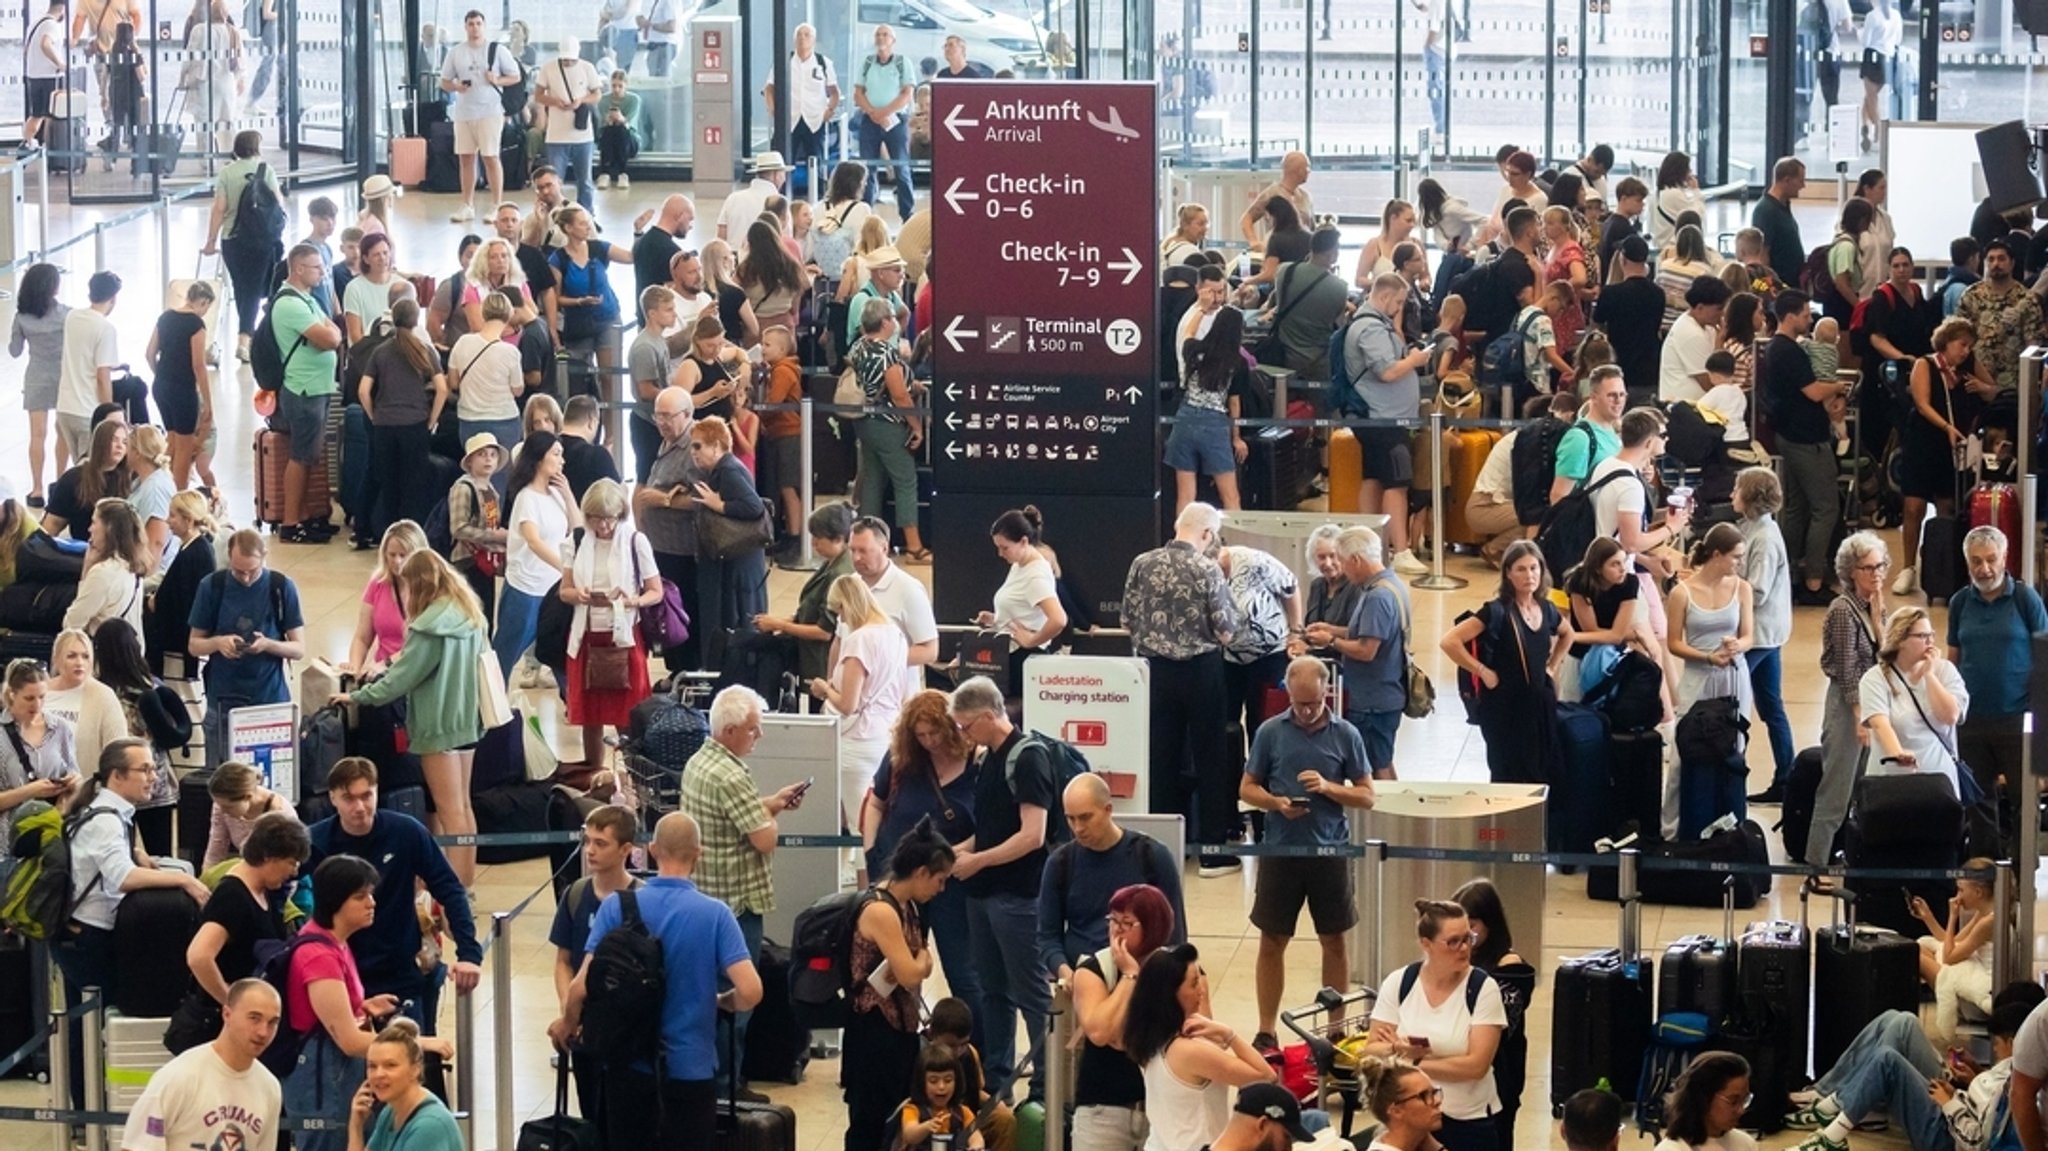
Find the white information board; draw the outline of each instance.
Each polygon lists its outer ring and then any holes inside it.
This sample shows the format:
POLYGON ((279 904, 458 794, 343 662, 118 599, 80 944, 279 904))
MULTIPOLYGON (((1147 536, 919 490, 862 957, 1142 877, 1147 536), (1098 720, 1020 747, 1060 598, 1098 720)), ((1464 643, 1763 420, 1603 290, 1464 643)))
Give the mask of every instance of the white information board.
POLYGON ((1106 776, 1120 808, 1133 812, 1149 812, 1149 667, 1144 658, 1050 654, 1036 656, 1024 662, 1023 709, 1024 727, 1063 739, 1082 753, 1095 771, 1106 776))
POLYGON ((1886 209, 1896 229, 1896 243, 1911 249, 1918 263, 1945 265, 1949 243, 1973 214, 1978 202, 1987 194, 1976 136, 1986 125, 1979 123, 1930 123, 1887 121, 1881 127, 1882 150, 1879 165, 1887 175, 1886 209))
POLYGON ((249 764, 261 774, 266 787, 285 796, 298 796, 300 792, 296 759, 299 711, 295 704, 284 703, 231 709, 229 713, 227 758, 249 764))

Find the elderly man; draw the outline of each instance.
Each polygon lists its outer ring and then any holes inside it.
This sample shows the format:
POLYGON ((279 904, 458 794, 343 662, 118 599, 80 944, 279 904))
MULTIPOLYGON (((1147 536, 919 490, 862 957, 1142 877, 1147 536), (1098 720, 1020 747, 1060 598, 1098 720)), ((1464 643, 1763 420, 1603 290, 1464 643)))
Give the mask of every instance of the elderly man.
MULTIPOLYGON (((801 23, 793 31, 788 73, 792 95, 788 105, 782 112, 792 164, 800 169, 813 160, 822 168, 825 162, 827 136, 841 99, 839 81, 832 60, 815 51, 816 31, 810 23, 801 23)), ((763 88, 764 103, 771 116, 778 113, 777 91, 772 81, 763 88)))
MULTIPOLYGON (((1176 517, 1174 538, 1162 547, 1140 554, 1130 565, 1124 590, 1123 617, 1136 655, 1148 659, 1150 674, 1150 806, 1153 811, 1188 815, 1196 843, 1225 844, 1237 832, 1236 788, 1224 747, 1225 689, 1222 651, 1242 625, 1224 573, 1211 556, 1219 541, 1222 515, 1211 505, 1198 501, 1189 503, 1176 517), (1188 761, 1193 761, 1194 796, 1188 795, 1188 761)), ((1206 877, 1225 875, 1241 867, 1234 856, 1208 852, 1200 859, 1200 873, 1206 877)))
MULTIPOLYGON (((708 856, 698 823, 686 812, 671 812, 656 825, 652 851, 659 873, 633 895, 644 929, 661 943, 666 977, 659 1060, 608 1067, 606 1145, 623 1148, 699 1146, 716 1122, 718 1094, 724 1081, 717 1073, 725 1048, 721 1038, 726 1012, 739 1019, 761 1000, 762 986, 752 951, 733 912, 691 882, 708 856)), ((590 960, 605 936, 623 923, 622 897, 616 893, 603 901, 592 923, 582 964, 565 997, 562 1016, 548 1030, 557 1047, 566 1047, 577 1034, 589 992, 590 960)))
POLYGON ((1141 883, 1158 888, 1171 904, 1176 919, 1175 943, 1185 938, 1185 915, 1179 862, 1163 844, 1140 832, 1122 828, 1115 820, 1111 792, 1101 776, 1092 773, 1075 776, 1063 790, 1062 805, 1073 839, 1051 851, 1039 888, 1037 944, 1043 966, 1063 982, 1071 977, 1075 959, 1108 946, 1109 899, 1122 887, 1141 883))
POLYGON ((1252 248, 1261 248, 1271 226, 1264 212, 1264 205, 1274 196, 1283 196, 1293 204, 1303 228, 1312 228, 1314 219, 1312 199, 1305 185, 1311 170, 1309 157, 1302 151, 1290 151, 1282 158, 1282 170, 1280 179, 1257 193, 1239 220, 1240 233, 1252 248))
POLYGON ((229 987, 220 1033, 212 1042, 188 1049, 151 1074, 142 1095, 129 1110, 129 1119, 118 1144, 121 1151, 184 1151, 188 1148, 219 1148, 237 1151, 270 1151, 278 1145, 277 1131, 282 1107, 281 1088, 275 1076, 258 1061, 276 1034, 283 1008, 277 991, 261 978, 243 978, 229 987))
POLYGON ((975 745, 988 749, 975 791, 975 836, 958 851, 952 876, 965 885, 970 946, 982 981, 987 1078, 992 1084, 1007 1081, 1015 1065, 1015 1024, 1018 1011, 1024 1014, 1032 1060, 1030 1096, 1043 1098, 1043 1060, 1039 1058, 1051 1009, 1047 970, 1037 944, 1039 887, 1046 866, 1050 811, 1054 803, 1056 751, 1010 724, 1001 690, 989 678, 976 676, 958 686, 948 709, 962 736, 975 745))
MULTIPOLYGON (((1243 803, 1266 812, 1266 842, 1301 847, 1339 847, 1351 841, 1346 808, 1370 808, 1375 800, 1364 745, 1356 727, 1329 712, 1329 673, 1320 659, 1304 655, 1287 664, 1286 682, 1289 710, 1262 723, 1255 735, 1238 796, 1243 803)), ((1260 862, 1249 921, 1261 932, 1255 981, 1260 1024, 1253 1045, 1263 1051, 1278 1050, 1274 1029, 1285 977, 1285 951, 1294 935, 1303 904, 1307 904, 1321 948, 1322 986, 1342 988, 1348 985, 1345 935, 1358 921, 1350 861, 1339 857, 1277 856, 1260 862)))
POLYGON ((875 52, 864 58, 854 78, 854 101, 861 115, 854 120, 859 157, 867 163, 868 175, 863 198, 871 203, 876 199, 878 162, 885 148, 895 175, 895 193, 900 219, 907 219, 916 207, 909 160, 909 107, 914 97, 916 81, 913 64, 896 50, 895 32, 888 24, 878 24, 873 34, 875 52))
MULTIPOLYGON (((687 388, 662 387, 653 400, 652 420, 661 440, 645 480, 634 488, 632 504, 637 525, 647 536, 661 575, 680 590, 686 612, 697 619, 697 519, 691 500, 694 485, 705 478, 691 458, 689 432, 694 420, 694 408, 687 388)), ((671 674, 698 668, 699 637, 693 632, 689 639, 663 653, 671 674)))
POLYGON ((1362 589, 1352 618, 1345 627, 1319 622, 1304 630, 1311 646, 1333 648, 1342 658, 1341 671, 1346 705, 1345 719, 1359 731, 1374 778, 1395 779, 1394 748, 1405 705, 1408 638, 1412 610, 1407 589, 1397 574, 1385 566, 1380 536, 1365 526, 1350 526, 1339 532, 1336 547, 1346 581, 1362 589))
MULTIPOLYGON (((650 286, 668 284, 671 276, 671 261, 679 254, 681 241, 695 221, 695 207, 689 197, 677 192, 668 196, 653 214, 652 222, 636 233, 632 248, 636 298, 650 286)), ((640 321, 645 325, 644 311, 640 321)))
MULTIPOLYGON (((862 339, 862 319, 865 303, 868 299, 877 298, 887 301, 893 308, 898 332, 903 331, 910 320, 910 312, 902 294, 906 273, 905 261, 895 247, 885 245, 862 257, 862 264, 869 274, 869 282, 849 298, 847 326, 845 332, 845 347, 852 348, 862 339)), ((899 340, 901 354, 907 358, 910 353, 908 341, 899 340)))
POLYGON ((747 167, 753 178, 748 184, 735 190, 727 196, 717 220, 717 237, 726 241, 741 257, 745 255, 748 228, 763 212, 770 197, 782 195, 786 186, 788 166, 778 151, 765 151, 753 155, 747 167))
POLYGON ((1948 658, 1958 666, 1972 704, 1954 736, 1958 757, 1972 769, 1986 796, 1996 796, 2001 775, 2017 793, 2023 780, 2021 761, 2023 725, 2032 673, 2031 636, 2048 630, 2048 614, 2034 588, 2011 577, 2006 566, 2009 542, 2000 529, 1987 525, 1970 529, 1962 545, 1971 581, 1950 598, 1947 627, 1948 658))
MULTIPOLYGON (((774 909, 773 881, 769 863, 779 837, 776 816, 799 805, 806 785, 797 782, 762 796, 745 761, 760 740, 765 701, 748 687, 731 686, 716 694, 709 710, 709 737, 685 766, 679 809, 693 820, 700 833, 696 873, 696 888, 732 909, 751 961, 759 963, 763 916, 774 909)), ((748 1016, 740 1012, 731 1021, 740 1034, 732 1042, 743 1046, 748 1016)), ((722 1043, 716 1054, 722 1069, 727 1049, 722 1043)))

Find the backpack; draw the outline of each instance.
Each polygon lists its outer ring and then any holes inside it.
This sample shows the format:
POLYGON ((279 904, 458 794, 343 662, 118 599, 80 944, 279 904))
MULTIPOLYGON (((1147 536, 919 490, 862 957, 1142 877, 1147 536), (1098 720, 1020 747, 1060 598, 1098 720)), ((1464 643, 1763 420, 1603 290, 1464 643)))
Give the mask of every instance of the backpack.
POLYGON ((814 1028, 844 1028, 850 1018, 853 995, 851 953, 857 922, 867 905, 877 899, 885 901, 901 915, 902 907, 887 891, 871 887, 863 890, 825 895, 798 914, 794 922, 790 947, 789 1000, 798 1025, 814 1028))
MULTIPOLYGON (((1465 998, 1468 1015, 1476 1012, 1476 1005, 1482 989, 1492 977, 1484 970, 1474 966, 1468 969, 1465 993, 1465 998)), ((1396 1003, 1404 1001, 1413 990, 1418 980, 1422 964, 1415 961, 1404 968, 1396 1003)), ((1504 1030, 1503 1039, 1519 1030, 1521 1019, 1517 1016, 1510 1019, 1509 1026, 1504 1030)))
POLYGON ((1513 314, 1505 314, 1499 305, 1500 293, 1495 290, 1496 260, 1477 265, 1457 276, 1450 284, 1448 295, 1458 295, 1467 304, 1467 318, 1464 330, 1471 332, 1494 332, 1512 322, 1513 314))
MULTIPOLYGON (((456 540, 452 533, 452 514, 449 496, 453 489, 453 484, 430 509, 423 527, 429 546, 445 559, 451 559, 456 540)), ((477 491, 474 481, 465 475, 457 478, 456 484, 471 484, 477 521, 484 530, 495 529, 495 489, 489 492, 490 499, 486 500, 484 492, 477 491)))
POLYGON ((860 201, 854 200, 840 206, 835 212, 820 210, 817 214, 811 231, 812 260, 826 279, 837 280, 846 261, 852 254, 859 229, 844 226, 846 218, 860 201))
MULTIPOLYGON (((1004 764, 1005 780, 1014 799, 1016 795, 1015 773, 1018 757, 1026 746, 1036 743, 1045 749, 1051 760, 1052 780, 1052 794, 1057 800, 1071 780, 1094 771, 1086 757, 1070 744, 1033 730, 1026 733, 1011 750, 1004 764)), ((1072 839, 1072 833, 1065 820, 1048 811, 1045 845, 1049 849, 1072 839)))
POLYGON ((248 176, 237 206, 234 224, 235 234, 249 239, 259 237, 275 242, 281 239, 288 221, 288 215, 277 192, 268 182, 269 169, 267 164, 259 164, 256 170, 248 176))
POLYGON ((62 938, 82 897, 73 898, 72 841, 82 824, 101 814, 117 814, 111 808, 91 807, 69 814, 39 800, 21 806, 21 814, 14 820, 14 841, 9 848, 17 863, 6 884, 4 900, 0 900, 0 925, 32 940, 53 941, 62 938))
POLYGON ((1372 317, 1363 315, 1350 324, 1340 326, 1332 333, 1328 344, 1327 357, 1330 373, 1330 382, 1325 394, 1326 408, 1329 415, 1339 417, 1370 418, 1369 406, 1364 396, 1356 387, 1357 381, 1348 362, 1348 345, 1356 327, 1372 317))
POLYGON ((637 908, 637 893, 629 888, 618 892, 621 920, 591 951, 586 979, 588 994, 582 1018, 583 1033, 589 1049, 607 1052, 607 1059, 652 1057, 659 1052, 667 982, 665 954, 660 940, 649 932, 637 908))
POLYGON ((1621 477, 1636 475, 1628 469, 1618 469, 1591 485, 1582 482, 1546 512, 1540 523, 1536 540, 1550 571, 1566 572, 1583 560, 1586 552, 1596 537, 1596 512, 1592 497, 1601 488, 1621 477))
POLYGON ((1667 453, 1687 467, 1702 467, 1715 458, 1725 445, 1726 419, 1721 414, 1705 408, 1695 401, 1677 400, 1667 405, 1667 453))
MULTIPOLYGON (((281 1004, 289 1004, 288 990, 292 961, 301 947, 317 943, 324 946, 335 946, 328 938, 302 932, 288 940, 265 939, 256 941, 253 947, 256 975, 274 988, 281 1004)), ((275 1036, 260 1056, 260 1063, 282 1081, 294 1071, 306 1040, 321 1025, 316 1021, 312 1028, 302 1031, 292 1027, 286 1017, 280 1019, 275 1036)))
POLYGON ((1535 423, 1525 425, 1520 429, 1510 450, 1512 491, 1518 522, 1527 525, 1540 523, 1550 506, 1549 496, 1555 475, 1557 453, 1563 437, 1579 425, 1546 415, 1535 423))
POLYGON ((488 45, 487 58, 489 72, 496 73, 499 51, 503 50, 518 72, 518 83, 497 89, 504 115, 515 118, 522 112, 528 100, 528 86, 526 70, 518 57, 498 42, 494 41, 488 45))
MULTIPOLYGON (((1484 688, 1479 677, 1459 666, 1455 673, 1456 690, 1465 710, 1468 724, 1478 724, 1479 701, 1484 688)), ((1487 629, 1482 627, 1481 633, 1465 646, 1468 653, 1483 666, 1490 666, 1491 638, 1487 629)), ((1485 618, 1475 611, 1467 610, 1459 614, 1454 620, 1454 627, 1468 620, 1485 618)))
POLYGON ((1887 306, 1895 310, 1903 304, 1897 297, 1895 288, 1888 282, 1881 285, 1869 296, 1857 301, 1852 310, 1848 328, 1848 334, 1851 348, 1859 358, 1868 358, 1875 353, 1871 341, 1874 334, 1871 307, 1879 293, 1887 293, 1887 306))
POLYGON ((1526 341, 1536 319, 1545 313, 1532 306, 1506 331, 1490 340, 1482 351, 1477 381, 1481 386, 1520 389, 1528 380, 1528 363, 1526 353, 1526 341))
POLYGON ((282 387, 289 362, 307 341, 306 333, 302 330, 288 350, 280 347, 275 322, 275 307, 287 294, 298 296, 317 314, 321 312, 317 302, 287 285, 279 287, 266 304, 250 344, 249 361, 252 376, 260 390, 275 392, 282 387))
POLYGON ((1605 714, 1612 732, 1638 732, 1653 729, 1663 716, 1662 694, 1663 672, 1657 663, 1641 653, 1632 649, 1622 651, 1605 677, 1584 694, 1583 703, 1605 714))

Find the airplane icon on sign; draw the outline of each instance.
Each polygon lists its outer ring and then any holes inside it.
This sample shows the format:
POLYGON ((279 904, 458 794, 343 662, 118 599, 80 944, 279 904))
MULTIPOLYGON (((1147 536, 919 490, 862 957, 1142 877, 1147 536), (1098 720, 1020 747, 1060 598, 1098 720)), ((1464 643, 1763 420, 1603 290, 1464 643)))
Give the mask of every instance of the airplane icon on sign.
POLYGON ((1086 116, 1092 125, 1118 138, 1119 142, 1137 138, 1139 134, 1137 130, 1124 124, 1117 108, 1111 105, 1107 121, 1098 117, 1091 111, 1086 116))

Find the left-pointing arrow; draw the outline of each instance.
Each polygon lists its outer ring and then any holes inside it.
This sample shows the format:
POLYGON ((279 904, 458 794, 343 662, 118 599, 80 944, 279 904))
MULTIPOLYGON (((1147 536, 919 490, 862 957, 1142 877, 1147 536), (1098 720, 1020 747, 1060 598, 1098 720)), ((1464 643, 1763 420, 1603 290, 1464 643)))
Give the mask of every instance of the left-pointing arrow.
POLYGON ((963 118, 964 105, 956 104, 942 121, 954 140, 963 142, 964 138, 959 129, 963 127, 978 127, 980 120, 963 118))
POLYGON ((960 446, 958 441, 948 443, 946 451, 949 458, 954 459, 958 459, 960 452, 960 446))
POLYGON ((964 318, 956 314, 943 330, 943 334, 955 352, 963 351, 961 338, 978 339, 981 334, 978 330, 963 329, 959 326, 964 318))
POLYGON ((944 198, 956 214, 965 214, 965 209, 961 207, 960 201, 967 200, 977 200, 981 198, 980 193, 960 190, 965 182, 965 177, 956 177, 944 194, 944 198))

